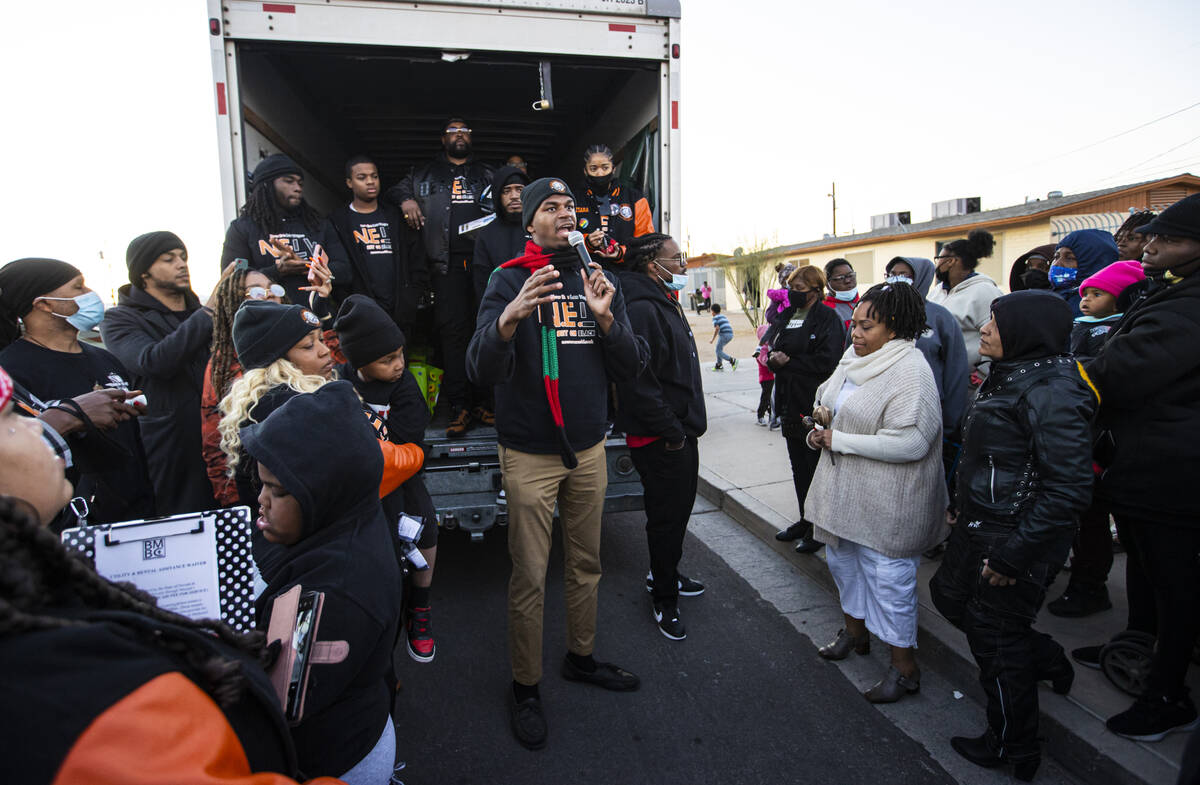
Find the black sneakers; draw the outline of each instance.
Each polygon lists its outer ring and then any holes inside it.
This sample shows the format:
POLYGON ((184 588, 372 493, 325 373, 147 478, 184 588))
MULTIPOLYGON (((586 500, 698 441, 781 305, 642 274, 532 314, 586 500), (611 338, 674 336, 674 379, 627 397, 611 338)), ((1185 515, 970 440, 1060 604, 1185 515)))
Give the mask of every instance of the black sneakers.
POLYGON ((669 639, 678 641, 686 638, 686 631, 683 623, 680 618, 676 604, 664 602, 652 602, 652 614, 662 634, 669 639))
MULTIPOLYGON (((678 578, 677 585, 677 589, 679 596, 691 597, 698 596, 704 593, 706 586, 702 583, 686 576, 681 573, 677 573, 678 578)), ((653 592, 653 574, 648 572, 645 580, 645 584, 647 592, 653 592)))
POLYGON ((1061 596, 1047 604, 1047 609, 1051 614, 1062 617, 1073 618, 1084 617, 1113 608, 1105 585, 1087 586, 1069 584, 1067 588, 1061 596))
POLYGON ((1160 741, 1173 732, 1190 731, 1200 726, 1196 709, 1190 698, 1186 695, 1172 702, 1161 696, 1151 695, 1143 695, 1127 710, 1108 719, 1106 725, 1110 731, 1121 736, 1140 741, 1160 741))

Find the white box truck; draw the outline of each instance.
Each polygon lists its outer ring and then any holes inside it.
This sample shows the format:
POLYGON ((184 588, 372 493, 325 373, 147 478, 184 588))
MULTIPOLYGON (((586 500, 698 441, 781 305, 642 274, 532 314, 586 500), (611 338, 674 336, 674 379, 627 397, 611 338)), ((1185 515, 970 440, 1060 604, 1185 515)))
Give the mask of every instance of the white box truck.
MULTIPOLYGON (((305 170, 305 197, 323 214, 348 197, 343 185, 343 162, 353 154, 368 153, 378 162, 386 188, 440 151, 440 123, 454 114, 470 118, 475 156, 498 167, 513 153, 524 157, 533 176, 556 175, 575 183, 581 179, 583 150, 601 142, 615 150, 619 175, 647 193, 658 230, 671 233, 680 227, 680 150, 679 146, 680 12, 678 0, 439 0, 431 2, 380 0, 294 0, 290 2, 208 1, 224 218, 231 222, 246 198, 248 174, 263 157, 280 151, 289 155, 305 170)), ((494 429, 480 427, 461 438, 447 439, 437 421, 428 432, 427 482, 446 528, 462 527, 478 539, 491 525, 505 523, 494 429)), ((641 487, 622 438, 609 439, 609 511, 641 507, 641 487)))

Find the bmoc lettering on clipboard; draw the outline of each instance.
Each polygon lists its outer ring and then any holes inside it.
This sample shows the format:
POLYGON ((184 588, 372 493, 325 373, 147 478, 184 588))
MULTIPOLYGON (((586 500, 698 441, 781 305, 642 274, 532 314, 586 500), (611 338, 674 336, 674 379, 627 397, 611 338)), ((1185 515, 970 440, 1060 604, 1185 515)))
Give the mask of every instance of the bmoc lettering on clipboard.
POLYGON ((65 529, 62 534, 63 544, 83 553, 95 566, 98 573, 112 581, 127 581, 156 597, 160 607, 194 619, 219 618, 240 631, 254 630, 253 586, 257 569, 252 559, 250 509, 244 507, 180 514, 168 517, 65 529))

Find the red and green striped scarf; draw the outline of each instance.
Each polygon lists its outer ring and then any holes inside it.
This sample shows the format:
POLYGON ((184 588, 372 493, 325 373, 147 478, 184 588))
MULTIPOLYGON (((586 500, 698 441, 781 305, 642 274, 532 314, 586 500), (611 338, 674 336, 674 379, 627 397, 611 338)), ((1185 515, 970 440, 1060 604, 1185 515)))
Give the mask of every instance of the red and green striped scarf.
MULTIPOLYGON (((578 465, 578 461, 567 436, 559 391, 560 372, 557 348, 557 336, 552 309, 543 305, 538 308, 538 320, 544 389, 558 437, 562 462, 567 469, 575 469, 578 465)), ((549 264, 556 256, 564 262, 559 269, 565 274, 579 266, 572 250, 557 254, 550 254, 531 241, 527 241, 525 254, 502 264, 500 268, 522 267, 528 269, 531 273, 549 264)))

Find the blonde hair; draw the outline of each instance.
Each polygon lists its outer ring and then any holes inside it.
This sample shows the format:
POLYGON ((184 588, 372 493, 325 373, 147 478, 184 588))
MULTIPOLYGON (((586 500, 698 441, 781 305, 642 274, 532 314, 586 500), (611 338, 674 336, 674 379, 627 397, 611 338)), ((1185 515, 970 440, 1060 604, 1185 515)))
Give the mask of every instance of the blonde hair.
POLYGON ((312 393, 330 381, 321 376, 303 373, 295 364, 285 358, 279 358, 267 367, 250 369, 234 382, 226 395, 219 403, 219 410, 223 413, 218 428, 221 437, 220 446, 227 458, 228 476, 232 477, 239 462, 241 445, 239 429, 244 422, 250 418, 250 414, 265 393, 277 386, 284 385, 299 393, 312 393))

